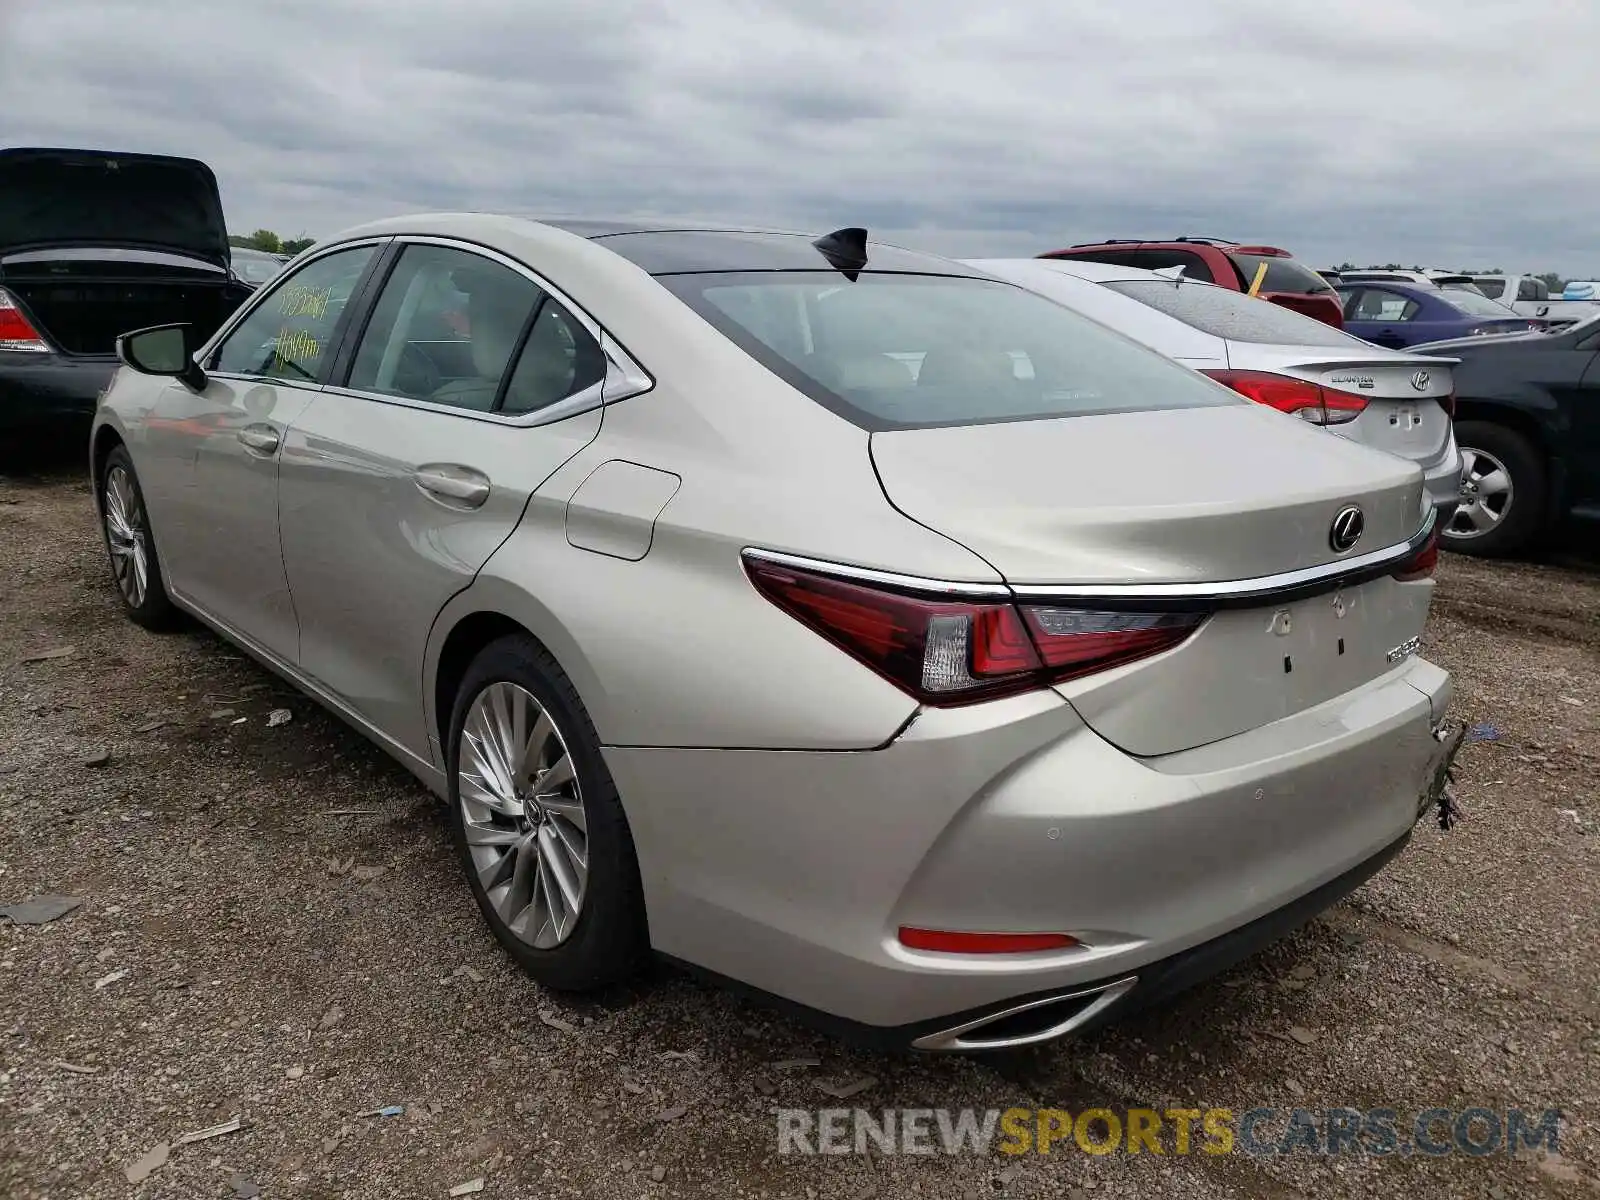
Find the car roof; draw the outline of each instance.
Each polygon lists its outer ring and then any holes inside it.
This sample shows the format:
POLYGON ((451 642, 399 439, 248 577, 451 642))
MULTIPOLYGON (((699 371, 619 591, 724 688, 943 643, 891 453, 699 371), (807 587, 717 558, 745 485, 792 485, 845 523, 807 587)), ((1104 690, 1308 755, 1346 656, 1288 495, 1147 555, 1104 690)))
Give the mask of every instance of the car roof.
MULTIPOLYGON (((577 236, 611 252, 653 275, 723 272, 826 271, 834 267, 815 242, 828 231, 806 232, 752 226, 658 219, 552 216, 458 212, 418 214, 384 219, 341 232, 335 241, 365 236, 439 235, 481 240, 490 245, 502 237, 547 239, 551 231, 577 236)), ((867 238, 865 272, 889 272, 957 276, 979 275, 957 261, 867 238)))
MULTIPOLYGON (((601 220, 553 221, 543 222, 593 240, 653 275, 700 273, 829 270, 832 265, 815 243, 819 234, 732 226, 697 226, 679 223, 644 226, 601 220)), ((953 260, 869 239, 866 243, 866 271, 970 276, 976 273, 953 260)))

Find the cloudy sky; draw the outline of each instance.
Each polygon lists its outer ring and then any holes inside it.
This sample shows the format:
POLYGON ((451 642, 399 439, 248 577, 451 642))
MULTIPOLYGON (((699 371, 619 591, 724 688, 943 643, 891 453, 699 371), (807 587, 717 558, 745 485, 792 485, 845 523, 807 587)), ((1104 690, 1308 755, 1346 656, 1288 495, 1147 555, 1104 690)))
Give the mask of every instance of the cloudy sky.
POLYGON ((426 209, 694 217, 811 229, 865 223, 875 235, 950 254, 1030 253, 1074 241, 1187 232, 1282 244, 1319 267, 1349 260, 1600 275, 1600 3, 1590 0, 660 0, 80 0, 0 0, 0 143, 182 153, 207 160, 220 178, 231 229, 324 235, 375 216, 426 209))

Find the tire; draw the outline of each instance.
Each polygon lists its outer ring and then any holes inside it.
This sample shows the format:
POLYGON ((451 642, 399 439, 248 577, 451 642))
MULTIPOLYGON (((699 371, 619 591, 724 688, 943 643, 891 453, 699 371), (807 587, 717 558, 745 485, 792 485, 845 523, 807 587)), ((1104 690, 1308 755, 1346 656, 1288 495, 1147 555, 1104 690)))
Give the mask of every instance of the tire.
POLYGON ((102 529, 114 582, 127 615, 138 625, 151 630, 168 630, 181 623, 181 616, 168 596, 148 512, 134 467, 126 448, 118 444, 108 455, 97 484, 102 529))
POLYGON ((1486 557, 1508 557, 1532 550, 1544 531, 1548 492, 1548 473, 1541 453, 1525 436, 1506 426, 1487 421, 1467 420, 1455 424, 1455 436, 1463 458, 1462 503, 1443 530, 1442 547, 1458 553, 1486 557), (1498 520, 1489 521, 1490 515, 1497 512, 1498 520), (1507 481, 1502 491, 1499 480, 1507 481))
POLYGON ((648 959, 648 932, 639 873, 630 829, 591 722, 573 686, 554 659, 530 637, 513 634, 489 644, 470 663, 453 705, 448 746, 449 806, 457 849, 478 906, 498 942, 538 983, 563 991, 589 991, 619 983, 638 973, 648 959), (533 747, 515 789, 489 763, 506 764, 489 745, 497 731, 509 731, 508 743, 533 747), (575 907, 570 890, 579 848, 586 868, 575 907), (554 734, 536 744, 543 714, 554 734), (518 704, 523 705, 520 728, 514 719, 518 704))

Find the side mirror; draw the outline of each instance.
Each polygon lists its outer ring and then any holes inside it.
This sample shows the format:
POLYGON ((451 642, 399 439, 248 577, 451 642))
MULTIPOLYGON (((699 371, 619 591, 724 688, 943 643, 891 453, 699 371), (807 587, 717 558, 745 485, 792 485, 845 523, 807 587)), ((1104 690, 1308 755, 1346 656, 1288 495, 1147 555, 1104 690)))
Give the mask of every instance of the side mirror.
POLYGON ((191 326, 187 324, 173 324, 142 329, 122 335, 116 340, 116 353, 120 361, 133 370, 146 375, 175 378, 197 393, 206 386, 207 376, 193 358, 195 348, 191 344, 191 326))

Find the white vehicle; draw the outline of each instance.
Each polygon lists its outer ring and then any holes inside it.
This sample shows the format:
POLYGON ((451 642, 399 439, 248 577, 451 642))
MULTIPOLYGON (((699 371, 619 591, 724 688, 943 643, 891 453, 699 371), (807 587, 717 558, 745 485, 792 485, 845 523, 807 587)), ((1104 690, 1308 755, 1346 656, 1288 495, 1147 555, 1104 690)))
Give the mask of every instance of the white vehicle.
POLYGON ((1553 295, 1547 281, 1542 278, 1524 275, 1477 275, 1472 277, 1478 289, 1485 295, 1511 308, 1520 315, 1543 319, 1553 329, 1565 327, 1600 314, 1600 284, 1584 281, 1574 281, 1567 284, 1564 291, 1553 295))
POLYGON ((1461 463, 1452 430, 1453 396, 1452 360, 1379 348, 1302 314, 1169 271, 1151 271, 1081 260, 968 260, 969 264, 1061 303, 1231 387, 1247 398, 1318 424, 1339 435, 1415 462, 1425 473, 1427 492, 1445 522, 1459 503, 1461 463))
POLYGON ((1478 277, 1463 273, 1432 269, 1421 271, 1380 269, 1375 268, 1343 271, 1338 273, 1344 282, 1397 282, 1414 284, 1447 290, 1451 289, 1482 293, 1477 282, 1478 277))

